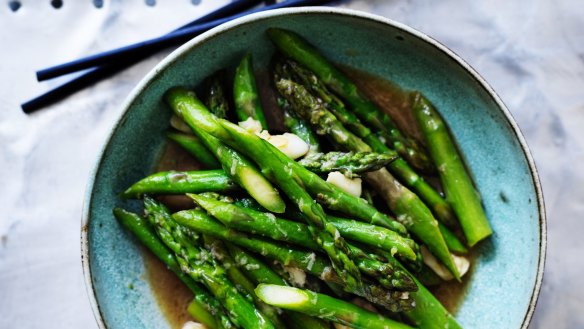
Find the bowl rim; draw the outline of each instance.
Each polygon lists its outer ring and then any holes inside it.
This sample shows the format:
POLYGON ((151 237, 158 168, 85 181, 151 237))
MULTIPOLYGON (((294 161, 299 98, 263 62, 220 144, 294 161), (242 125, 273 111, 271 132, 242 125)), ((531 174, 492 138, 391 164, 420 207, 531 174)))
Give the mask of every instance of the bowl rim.
POLYGON ((97 299, 90 267, 91 263, 89 252, 89 231, 90 211, 95 180, 99 171, 109 144, 114 134, 124 120, 131 105, 136 98, 154 79, 159 73, 172 64, 176 60, 196 46, 224 32, 246 24, 274 17, 305 14, 315 14, 336 15, 368 20, 394 27, 427 43, 445 54, 468 72, 474 79, 489 95, 496 104, 514 133, 520 145, 528 165, 536 195, 539 217, 539 253, 536 277, 528 307, 521 325, 521 329, 526 329, 531 321, 537 302, 542 285, 547 247, 547 222, 543 194, 537 168, 526 141, 520 129, 512 115, 499 96, 480 74, 452 50, 426 34, 406 25, 385 17, 357 10, 335 7, 322 6, 318 7, 302 7, 278 9, 265 11, 238 18, 214 28, 190 40, 169 54, 143 77, 126 98, 121 107, 122 109, 107 134, 107 138, 102 145, 96 162, 90 173, 84 196, 81 226, 81 257, 84 279, 91 307, 99 328, 103 329, 107 328, 97 299))

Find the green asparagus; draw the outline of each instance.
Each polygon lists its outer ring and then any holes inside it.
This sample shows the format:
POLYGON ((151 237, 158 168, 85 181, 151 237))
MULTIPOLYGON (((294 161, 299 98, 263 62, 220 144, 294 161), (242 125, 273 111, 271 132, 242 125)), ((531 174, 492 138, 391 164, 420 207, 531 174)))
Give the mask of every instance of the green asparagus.
POLYGON ((355 85, 341 72, 335 67, 311 45, 294 32, 276 28, 270 28, 267 32, 271 40, 284 55, 298 62, 313 72, 332 90, 346 100, 356 114, 366 123, 380 131, 397 152, 415 167, 427 171, 431 168, 431 163, 423 149, 414 139, 403 136, 394 124, 388 115, 383 112, 361 94, 355 85))
MULTIPOLYGON (((246 208, 233 204, 222 202, 200 195, 188 194, 196 203, 217 219, 230 228, 261 235, 277 240, 284 241, 300 245, 312 250, 319 250, 318 244, 309 238, 310 232, 305 224, 278 218, 272 214, 246 208)), ((412 248, 415 243, 411 240, 403 237, 390 230, 369 224, 327 215, 327 219, 338 228, 341 235, 347 239, 353 240, 373 246, 379 247, 394 254, 398 254, 410 260, 416 260, 416 255, 412 248)))
POLYGON ((224 81, 225 71, 221 70, 212 75, 206 79, 204 83, 206 86, 206 96, 205 103, 206 105, 212 113, 221 118, 226 118, 229 111, 229 104, 227 100, 227 94, 224 87, 224 81))
POLYGON ((306 156, 321 152, 320 151, 320 143, 317 137, 306 122, 296 117, 291 113, 286 100, 282 98, 278 98, 278 101, 283 111, 284 117, 283 122, 286 127, 291 133, 295 134, 301 138, 305 142, 309 145, 309 150, 306 156))
POLYGON ((173 171, 159 172, 151 175, 141 180, 134 184, 121 195, 126 198, 138 197, 144 194, 177 194, 190 193, 213 192, 229 192, 237 189, 238 187, 223 170, 209 170, 205 171, 191 171, 181 172, 173 171))
POLYGON ((286 309, 297 311, 313 316, 315 316, 355 328, 364 329, 406 329, 411 327, 384 317, 379 314, 368 311, 348 302, 343 301, 323 294, 319 294, 311 291, 286 286, 266 284, 260 284, 256 289, 256 294, 266 303, 286 309))
POLYGON ((435 163, 443 185, 447 199, 457 215, 468 243, 471 246, 493 234, 481 204, 479 195, 475 188, 446 126, 438 113, 427 99, 419 93, 414 93, 412 97, 414 114, 426 140, 431 155, 435 163))
MULTIPOLYGON (((362 124, 358 118, 344 106, 343 102, 330 92, 314 74, 297 63, 291 60, 277 62, 275 66, 275 73, 287 79, 291 79, 301 84, 322 101, 324 106, 350 131, 363 140, 374 152, 385 153, 391 155, 398 155, 395 151, 389 148, 381 141, 377 135, 373 134, 369 128, 362 124)), ((438 219, 451 227, 456 226, 456 217, 452 209, 445 199, 409 166, 407 162, 400 158, 388 165, 388 170, 393 174, 405 185, 419 195, 422 200, 429 206, 438 219)), ((293 111, 292 107, 288 111, 293 111)))
POLYGON ((176 274, 179 278, 193 293, 195 298, 192 302, 192 315, 199 321, 211 329, 220 328, 221 318, 222 316, 225 323, 231 322, 223 313, 220 305, 215 298, 208 293, 205 288, 201 286, 186 274, 182 272, 173 254, 163 243, 158 237, 147 221, 138 215, 116 207, 113 212, 118 221, 129 231, 133 233, 138 239, 142 243, 169 268, 172 272, 176 274))
MULTIPOLYGON (((226 245, 231 255, 235 260, 234 265, 239 267, 256 285, 261 283, 281 285, 288 285, 287 282, 269 267, 256 257, 247 251, 232 244, 226 243, 226 245)), ((326 322, 297 312, 290 311, 286 311, 283 315, 286 319, 287 324, 289 322, 301 324, 301 329, 330 329, 330 325, 326 322)))
MULTIPOLYGON (((180 224, 202 234, 208 235, 232 243, 287 266, 295 267, 307 272, 325 281, 340 284, 344 283, 333 269, 330 261, 314 253, 302 251, 258 238, 253 238, 243 233, 229 229, 200 210, 187 210, 173 214, 173 218, 180 224)), ((363 279, 363 289, 355 289, 351 286, 343 285, 342 288, 346 291, 360 296, 391 311, 396 312, 412 308, 411 301, 408 296, 399 291, 391 291, 363 279)), ((363 267, 368 266, 362 263, 363 267)))
MULTIPOLYGON (((447 266, 457 280, 460 280, 460 276, 445 242, 438 227, 438 223, 429 210, 416 195, 398 182, 386 169, 382 169, 372 172, 368 172, 364 176, 368 183, 374 187, 383 196, 391 210, 397 215, 397 219, 403 224, 414 234, 427 245, 431 252, 447 266)), ((292 105, 295 111, 313 125, 317 133, 325 135, 341 147, 347 150, 359 152, 371 152, 371 147, 347 130, 325 107, 302 86, 289 80, 280 79, 276 83, 277 89, 292 105)))
POLYGON ((256 82, 253 70, 252 59, 251 55, 249 52, 242 60, 236 69, 234 80, 233 90, 235 105, 235 113, 240 121, 244 121, 251 117, 252 118, 260 122, 263 129, 268 129, 268 127, 262 108, 257 89, 256 82))
POLYGON ((196 159, 199 162, 209 169, 215 169, 220 167, 220 165, 215 157, 202 143, 200 139, 195 136, 182 133, 168 132, 167 137, 177 143, 196 159))
POLYGON ((370 152, 330 152, 326 153, 316 153, 306 156, 298 162, 304 167, 315 173, 320 174, 329 173, 335 171, 339 171, 349 178, 353 178, 357 175, 365 172, 374 171, 384 167, 397 159, 397 156, 387 154, 370 152))
POLYGON ((255 165, 249 160, 236 151, 225 145, 210 132, 204 130, 208 127, 197 125, 196 118, 192 117, 193 109, 201 108, 211 115, 204 106, 195 96, 194 92, 189 92, 184 89, 175 89, 167 93, 166 100, 175 113, 181 117, 191 128, 194 132, 217 158, 225 171, 237 184, 243 188, 264 207, 272 212, 281 213, 285 211, 285 204, 275 187, 260 173, 255 165))
POLYGON ((256 161, 265 175, 277 184, 280 189, 285 193, 306 216, 308 220, 311 233, 313 237, 327 254, 331 260, 335 269, 346 286, 353 290, 363 290, 359 271, 350 257, 350 251, 335 227, 327 221, 323 210, 319 204, 315 202, 301 184, 300 180, 291 169, 289 163, 295 163, 270 144, 236 125, 224 120, 218 119, 209 112, 196 98, 194 94, 180 88, 173 88, 167 92, 166 97, 168 103, 189 120, 184 120, 190 125, 200 127, 208 133, 213 135, 256 161), (279 154, 285 157, 285 161, 280 160, 272 155, 279 154))
POLYGON ((274 328, 274 325, 243 296, 237 290, 227 278, 221 268, 209 262, 210 257, 199 247, 195 245, 172 218, 167 209, 161 204, 148 197, 144 197, 144 206, 150 222, 155 226, 157 234, 167 247, 173 251, 182 271, 188 274, 191 278, 204 284, 229 312, 231 319, 235 324, 247 329, 252 328, 263 329, 274 328))

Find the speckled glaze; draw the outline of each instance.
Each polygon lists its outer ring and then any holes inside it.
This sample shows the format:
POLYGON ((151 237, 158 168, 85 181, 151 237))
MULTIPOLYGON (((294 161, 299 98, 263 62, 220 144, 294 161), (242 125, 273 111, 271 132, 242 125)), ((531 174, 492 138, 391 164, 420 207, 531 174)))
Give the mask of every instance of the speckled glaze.
POLYGON ((508 111, 494 92, 477 73, 453 53, 437 42, 417 31, 384 18, 359 12, 324 7, 287 9, 252 15, 218 27, 192 40, 171 54, 146 76, 127 99, 121 116, 106 143, 88 187, 83 217, 82 238, 83 265, 88 289, 97 321, 102 328, 169 328, 157 305, 145 276, 145 270, 140 248, 134 239, 122 229, 110 212, 116 205, 139 211, 139 203, 122 201, 116 196, 132 183, 151 172, 163 145, 170 112, 162 102, 162 95, 168 88, 178 85, 194 87, 215 70, 233 65, 248 51, 252 51, 256 67, 265 66, 274 50, 264 32, 269 27, 280 27, 294 30, 308 39, 334 61, 376 74, 397 83, 404 88, 420 90, 435 104, 453 131, 482 196, 487 215, 495 232, 491 239, 479 245, 480 254, 469 290, 456 316, 465 328, 526 328, 531 318, 542 280, 546 243, 544 206, 535 166, 520 131, 508 111))

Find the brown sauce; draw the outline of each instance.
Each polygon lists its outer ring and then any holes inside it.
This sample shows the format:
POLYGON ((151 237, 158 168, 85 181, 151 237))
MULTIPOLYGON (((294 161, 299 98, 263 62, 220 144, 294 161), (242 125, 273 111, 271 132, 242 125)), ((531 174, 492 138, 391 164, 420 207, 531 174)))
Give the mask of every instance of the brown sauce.
MULTIPOLYGON (((343 71, 355 82, 363 93, 372 100, 382 109, 390 114, 397 126, 405 133, 421 141, 421 135, 410 108, 409 94, 398 86, 386 80, 365 72, 350 68, 342 67, 343 71)), ((172 328, 181 328, 186 321, 193 320, 186 310, 189 303, 192 299, 192 294, 185 285, 154 256, 144 250, 147 276, 158 303, 162 311, 172 328)), ((463 300, 471 280, 474 266, 475 253, 471 251, 468 256, 471 262, 471 267, 469 271, 463 278, 463 282, 459 283, 455 281, 445 282, 429 289, 446 308, 450 312, 455 315, 463 300)), ((194 170, 203 169, 188 153, 174 143, 170 142, 165 146, 155 171, 172 170, 194 170)), ((269 81, 270 77, 264 72, 259 72, 257 81, 265 110, 277 108, 269 81)), ((193 207, 192 201, 185 196, 161 196, 157 197, 174 211, 193 207)), ((266 110, 266 116, 271 128, 276 123, 276 131, 283 129, 283 125, 277 121, 281 118, 281 112, 266 110)))

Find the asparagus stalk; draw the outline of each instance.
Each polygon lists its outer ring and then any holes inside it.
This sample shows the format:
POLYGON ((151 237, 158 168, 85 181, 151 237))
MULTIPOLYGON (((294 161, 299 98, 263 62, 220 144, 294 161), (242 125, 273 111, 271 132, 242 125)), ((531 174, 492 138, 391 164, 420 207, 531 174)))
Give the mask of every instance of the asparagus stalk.
POLYGON ((364 329, 406 329, 411 327, 384 317, 379 314, 363 309, 355 305, 323 294, 319 294, 311 291, 286 286, 266 284, 260 284, 256 289, 256 294, 266 303, 286 309, 297 311, 313 316, 315 316, 355 328, 364 329))
POLYGON ((250 117, 260 122, 263 129, 268 129, 268 127, 261 105, 253 71, 252 58, 251 54, 247 53, 236 69, 235 74, 233 91, 235 103, 235 113, 240 121, 245 121, 250 117))
MULTIPOLYGON (((310 239, 310 233, 306 224, 300 223, 279 218, 271 214, 212 199, 201 195, 188 194, 194 201, 211 215, 228 227, 250 233, 257 234, 277 240, 293 243, 317 251, 319 247, 315 241, 310 239)), ((412 248, 415 244, 412 240, 405 238, 390 230, 381 227, 328 215, 327 219, 338 228, 342 236, 365 244, 381 248, 394 254, 398 254, 410 260, 416 260, 416 254, 412 248)))
POLYGON ((335 171, 340 171, 347 177, 352 178, 361 173, 377 170, 384 167, 398 158, 389 154, 369 152, 329 152, 327 153, 316 153, 306 156, 298 162, 304 167, 318 174, 323 174, 335 171))
POLYGON ((225 70, 220 70, 209 77, 205 80, 206 90, 207 91, 206 96, 205 103, 209 110, 215 115, 221 118, 226 118, 229 111, 229 104, 227 100, 226 93, 223 82, 224 80, 225 70))
MULTIPOLYGON (((346 128, 364 141, 374 152, 385 153, 391 155, 397 155, 397 152, 389 148, 381 141, 377 135, 373 134, 369 128, 362 124, 358 118, 344 106, 343 102, 330 92, 315 75, 292 60, 276 63, 276 73, 300 83, 307 88, 316 96, 321 99, 326 107, 346 128)), ((400 158, 388 165, 388 170, 393 174, 397 176, 404 185, 411 189, 428 205, 439 220, 451 227, 456 226, 456 217, 451 207, 442 196, 411 168, 407 162, 400 158)))
MULTIPOLYGON (((344 283, 333 269, 330 261, 314 253, 302 251, 257 238, 229 229, 200 210, 189 210, 176 213, 172 216, 178 223, 197 232, 217 238, 237 245, 259 254, 269 259, 277 261, 285 266, 296 267, 319 278, 324 281, 339 284, 344 283)), ((355 289, 351 286, 343 285, 342 288, 347 292, 358 295, 393 312, 399 312, 412 307, 411 301, 408 296, 399 291, 391 291, 368 281, 364 279, 364 289, 355 289)), ((370 264, 361 264, 363 269, 370 264)))
MULTIPOLYGON (((256 257, 247 251, 232 244, 226 243, 226 246, 235 261, 234 265, 239 267, 256 285, 262 283, 280 285, 289 285, 284 279, 256 257)), ((286 311, 284 315, 288 324, 290 322, 300 324, 302 329, 330 329, 330 325, 326 322, 297 312, 290 311, 286 311)))
MULTIPOLYGON (((438 227, 438 223, 429 210, 416 195, 398 182, 386 169, 383 168, 377 171, 365 173, 364 178, 383 196, 391 210, 397 215, 397 219, 403 224, 415 235, 426 244, 432 253, 445 264, 457 280, 460 280, 460 276, 445 242, 438 227)), ((347 150, 359 152, 371 152, 371 147, 347 130, 325 107, 302 86, 292 81, 281 79, 276 82, 277 89, 292 105, 295 111, 313 125, 317 133, 325 135, 331 138, 335 144, 347 150)))
MULTIPOLYGON (((454 329, 463 329, 456 320, 432 294, 424 285, 417 280, 415 276, 413 277, 418 287, 418 291, 410 294, 416 306, 414 309, 404 312, 404 315, 417 327, 421 329, 441 329, 445 328, 454 329)), ((388 261, 408 272, 406 268, 394 259, 388 259, 388 261)))
POLYGON ((235 260, 231 256, 223 242, 215 238, 204 236, 205 246, 217 261, 222 264, 229 279, 239 289, 241 293, 250 297, 258 309, 274 324, 275 328, 281 329, 285 329, 286 327, 280 318, 278 309, 264 303, 256 296, 254 289, 256 285, 252 282, 236 264, 235 260))
POLYGON ((123 192, 122 196, 126 198, 138 197, 144 194, 178 194, 191 193, 214 192, 229 192, 237 189, 238 187, 223 170, 208 170, 206 171, 188 171, 184 172, 172 171, 159 172, 151 175, 137 182, 123 192))
POLYGON ((278 102, 283 111, 284 115, 283 123, 290 132, 295 134, 298 136, 309 145, 309 150, 306 155, 311 155, 320 152, 320 144, 317 137, 306 122, 294 116, 291 112, 289 107, 289 103, 283 98, 279 97, 278 102))
POLYGON ((155 226, 157 234, 167 247, 174 251, 176 259, 180 266, 182 271, 188 274, 191 278, 204 284, 229 312, 231 319, 235 324, 247 329, 252 328, 274 328, 274 325, 243 296, 238 292, 236 287, 226 278, 222 269, 214 263, 209 263, 210 256, 201 248, 193 244, 180 226, 174 221, 166 208, 149 197, 144 197, 144 203, 145 211, 147 212, 149 221, 155 226))
POLYGON ((479 195, 475 188, 453 141, 445 124, 438 113, 427 99, 419 93, 412 94, 413 102, 412 110, 427 142, 430 153, 435 163, 445 191, 447 201, 451 204, 458 217, 469 246, 473 246, 478 242, 491 235, 492 231, 482 207, 479 195))
POLYGON ((360 273, 350 256, 350 251, 340 234, 332 224, 328 223, 323 210, 302 187, 300 180, 290 168, 289 163, 295 163, 277 149, 258 137, 227 121, 215 118, 197 99, 194 94, 180 88, 173 88, 167 92, 166 99, 171 106, 183 116, 188 118, 187 123, 193 127, 199 127, 240 151, 256 161, 264 173, 280 187, 290 200, 294 202, 309 221, 310 230, 313 237, 330 258, 336 271, 344 283, 352 290, 364 290, 360 273), (282 155, 286 160, 282 162, 281 158, 274 157, 274 153, 282 155))
POLYGON ((427 171, 431 168, 431 163, 423 150, 414 139, 403 136, 392 121, 390 117, 379 109, 359 92, 355 84, 336 68, 311 45, 294 32, 276 28, 270 28, 267 32, 271 40, 284 55, 298 62, 313 72, 332 90, 346 100, 358 117, 371 126, 380 131, 397 152, 415 167, 427 171))
MULTIPOLYGON (((315 251, 319 251, 319 245, 309 238, 309 229, 305 224, 279 219, 272 215, 260 212, 196 195, 188 194, 199 205, 227 226, 244 232, 248 232, 281 241, 292 243, 315 251)), ((393 267, 377 260, 364 253, 355 246, 349 245, 352 252, 358 259, 356 263, 361 272, 375 278, 383 287, 403 291, 410 291, 415 287, 410 278, 401 271, 395 271, 393 267)), ((399 243, 393 243, 389 252, 396 253, 398 248, 409 250, 409 255, 415 259, 416 255, 410 247, 411 241, 402 240, 396 233, 385 229, 399 239, 399 243)), ((352 235, 360 237, 374 246, 382 239, 367 239, 368 232, 362 232, 352 235)), ((348 231, 362 223, 351 223, 347 220, 335 218, 338 222, 345 222, 345 228, 348 231)))
POLYGON ((160 260, 174 273, 178 276, 181 281, 194 293, 194 299, 189 307, 190 314, 210 329, 221 328, 221 322, 228 323, 230 322, 223 312, 222 308, 216 299, 208 293, 205 288, 201 286, 186 274, 182 272, 173 254, 163 243, 158 237, 147 221, 147 220, 135 214, 116 207, 113 212, 118 221, 129 231, 160 260))
POLYGON ((445 226, 440 223, 439 228, 450 251, 459 254, 465 254, 469 251, 468 250, 464 245, 452 231, 451 231, 445 226))
POLYGON ((182 133, 168 132, 167 137, 177 143, 196 159, 199 162, 209 169, 215 169, 220 167, 220 165, 215 157, 202 143, 200 139, 195 136, 182 133))
POLYGON ((182 118, 191 128, 194 132, 217 158, 225 171, 237 184, 243 188, 256 200, 264 207, 269 210, 276 213, 282 213, 285 209, 285 204, 272 184, 262 175, 254 164, 236 151, 225 145, 211 133, 205 131, 206 127, 198 125, 196 121, 197 119, 192 116, 193 108, 199 108, 204 110, 211 115, 200 101, 196 98, 194 93, 181 89, 180 92, 171 92, 167 93, 167 102, 176 114, 182 118))

